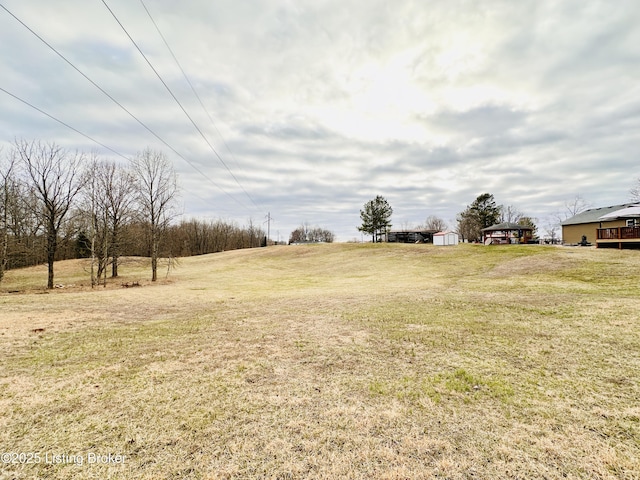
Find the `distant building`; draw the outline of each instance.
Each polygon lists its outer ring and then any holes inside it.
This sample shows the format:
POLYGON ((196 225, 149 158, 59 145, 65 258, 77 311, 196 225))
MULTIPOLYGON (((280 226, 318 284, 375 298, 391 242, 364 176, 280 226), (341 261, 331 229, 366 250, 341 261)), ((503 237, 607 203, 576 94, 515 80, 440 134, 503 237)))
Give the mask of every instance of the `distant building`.
POLYGON ((529 243, 533 237, 533 228, 531 227, 509 222, 504 222, 502 223, 496 224, 481 230, 483 235, 483 242, 485 245, 496 244, 516 244, 529 243))
POLYGON ((433 243, 433 235, 439 231, 437 230, 417 229, 415 230, 390 231, 385 234, 383 241, 391 243, 433 243))
POLYGON ((589 209, 562 222, 563 243, 571 245, 586 244, 595 244, 599 248, 640 248, 640 203, 628 203, 619 205, 589 209))
POLYGON ((433 234, 433 244, 441 246, 456 245, 459 243, 459 237, 456 232, 448 231, 444 231, 433 234))

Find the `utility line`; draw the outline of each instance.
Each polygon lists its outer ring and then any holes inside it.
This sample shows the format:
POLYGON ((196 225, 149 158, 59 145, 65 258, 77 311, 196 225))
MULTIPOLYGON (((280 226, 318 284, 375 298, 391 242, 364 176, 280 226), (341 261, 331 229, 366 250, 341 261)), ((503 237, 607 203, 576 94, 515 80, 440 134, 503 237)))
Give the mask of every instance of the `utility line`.
POLYGON ((108 5, 105 0, 101 0, 104 5, 144 59, 168 92, 180 108, 215 155, 257 209, 258 206, 249 194, 244 188, 216 150, 189 114, 173 92, 135 41, 115 14, 108 5))
POLYGON ((140 1, 148 16, 172 57, 174 61, 182 73, 182 74, 202 108, 207 115, 213 127, 220 137, 225 147, 235 162, 236 167, 240 168, 239 162, 237 160, 214 121, 212 117, 185 71, 163 34, 150 12, 145 3, 144 0, 140 0, 140 1))
MULTIPOLYGON (((110 147, 102 143, 90 136, 77 129, 69 124, 50 114, 29 102, 10 92, 2 87, 0 87, 0 91, 1 91, 22 103, 28 106, 51 119, 77 133, 87 139, 108 150, 129 162, 130 158, 110 147)), ((208 200, 195 193, 195 195, 204 200, 208 200)))
POLYGON ((10 96, 44 115, 66 127, 72 130, 91 141, 97 144, 128 161, 129 161, 129 158, 119 152, 108 146, 100 142, 88 135, 68 124, 43 110, 25 100, 10 92, 2 87, 0 87, 0 90, 10 96))
MULTIPOLYGON (((70 66, 123 110, 132 118, 156 138, 193 168, 201 175, 235 202, 245 208, 248 208, 238 200, 232 196, 174 148, 111 95, 84 73, 54 47, 45 40, 9 10, 0 2, 0 7, 4 10, 25 28, 55 53, 70 66)), ((72 127, 56 119, 45 112, 41 112, 77 132, 83 134, 72 127)), ((3 89, 3 91, 26 104, 31 105, 3 89)), ((109 147, 104 147, 112 151, 109 147)), ((95 142, 101 145, 99 142, 95 142)))

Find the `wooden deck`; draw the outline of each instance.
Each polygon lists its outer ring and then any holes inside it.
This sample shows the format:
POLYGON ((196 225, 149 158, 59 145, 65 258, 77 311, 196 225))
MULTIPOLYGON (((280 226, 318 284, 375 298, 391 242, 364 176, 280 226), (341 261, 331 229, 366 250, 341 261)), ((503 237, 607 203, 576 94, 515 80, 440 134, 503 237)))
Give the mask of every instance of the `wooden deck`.
POLYGON ((629 247, 633 244, 640 244, 640 226, 633 226, 629 227, 614 227, 597 229, 597 245, 598 247, 602 246, 623 248, 626 243, 629 247))

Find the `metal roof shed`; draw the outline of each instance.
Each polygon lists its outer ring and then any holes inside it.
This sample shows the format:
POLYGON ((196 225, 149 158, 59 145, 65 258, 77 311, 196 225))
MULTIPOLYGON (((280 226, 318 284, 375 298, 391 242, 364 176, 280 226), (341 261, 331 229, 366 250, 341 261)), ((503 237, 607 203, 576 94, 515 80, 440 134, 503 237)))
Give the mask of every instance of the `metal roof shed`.
POLYGON ((433 234, 433 244, 442 246, 455 245, 459 244, 459 237, 456 232, 448 231, 444 231, 433 234))

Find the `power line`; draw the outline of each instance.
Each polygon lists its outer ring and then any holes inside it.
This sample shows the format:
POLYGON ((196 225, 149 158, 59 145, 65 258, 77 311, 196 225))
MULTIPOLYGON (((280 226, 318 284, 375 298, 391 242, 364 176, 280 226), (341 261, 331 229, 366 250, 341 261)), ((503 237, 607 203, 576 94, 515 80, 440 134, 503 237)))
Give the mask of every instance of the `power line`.
POLYGON ((170 54, 178 67, 182 73, 183 76, 197 100, 208 117, 212 125, 220 137, 225 147, 234 160, 236 167, 240 168, 238 161, 225 140, 222 134, 216 125, 212 117, 185 71, 163 34, 150 12, 145 3, 144 0, 140 0, 142 5, 170 54))
POLYGON ((55 121, 68 128, 72 130, 91 141, 97 144, 128 161, 129 161, 129 158, 119 152, 108 146, 100 142, 88 135, 70 125, 54 116, 41 109, 25 100, 10 92, 2 87, 0 87, 0 91, 1 91, 37 111, 55 121))
MULTIPOLYGON (((238 200, 232 196, 173 147, 149 127, 105 90, 77 67, 54 47, 9 10, 0 2, 0 7, 43 43, 83 77, 124 111, 132 118, 162 143, 193 168, 201 175, 212 184, 235 202, 247 210, 247 207, 238 200)), ((3 89, 3 91, 24 103, 37 109, 37 110, 71 129, 86 136, 74 128, 58 120, 15 96, 7 91, 3 89)), ((113 151, 108 147, 105 146, 108 150, 113 151)), ((101 144, 96 141, 97 144, 101 144)))
MULTIPOLYGON (((108 150, 129 162, 130 158, 110 147, 102 143, 67 123, 52 115, 29 102, 10 92, 2 87, 0 87, 0 91, 1 91, 22 103, 26 105, 51 119, 75 132, 102 147, 108 150)), ((196 194, 194 194, 203 200, 208 200, 196 194)))
POLYGON ((180 108, 209 147, 221 163, 226 169, 238 185, 247 196, 256 208, 259 208, 255 202, 236 177, 213 146, 193 119, 188 113, 182 104, 167 84, 141 49, 115 14, 108 5, 105 0, 101 0, 104 5, 144 59, 176 103, 180 108))

